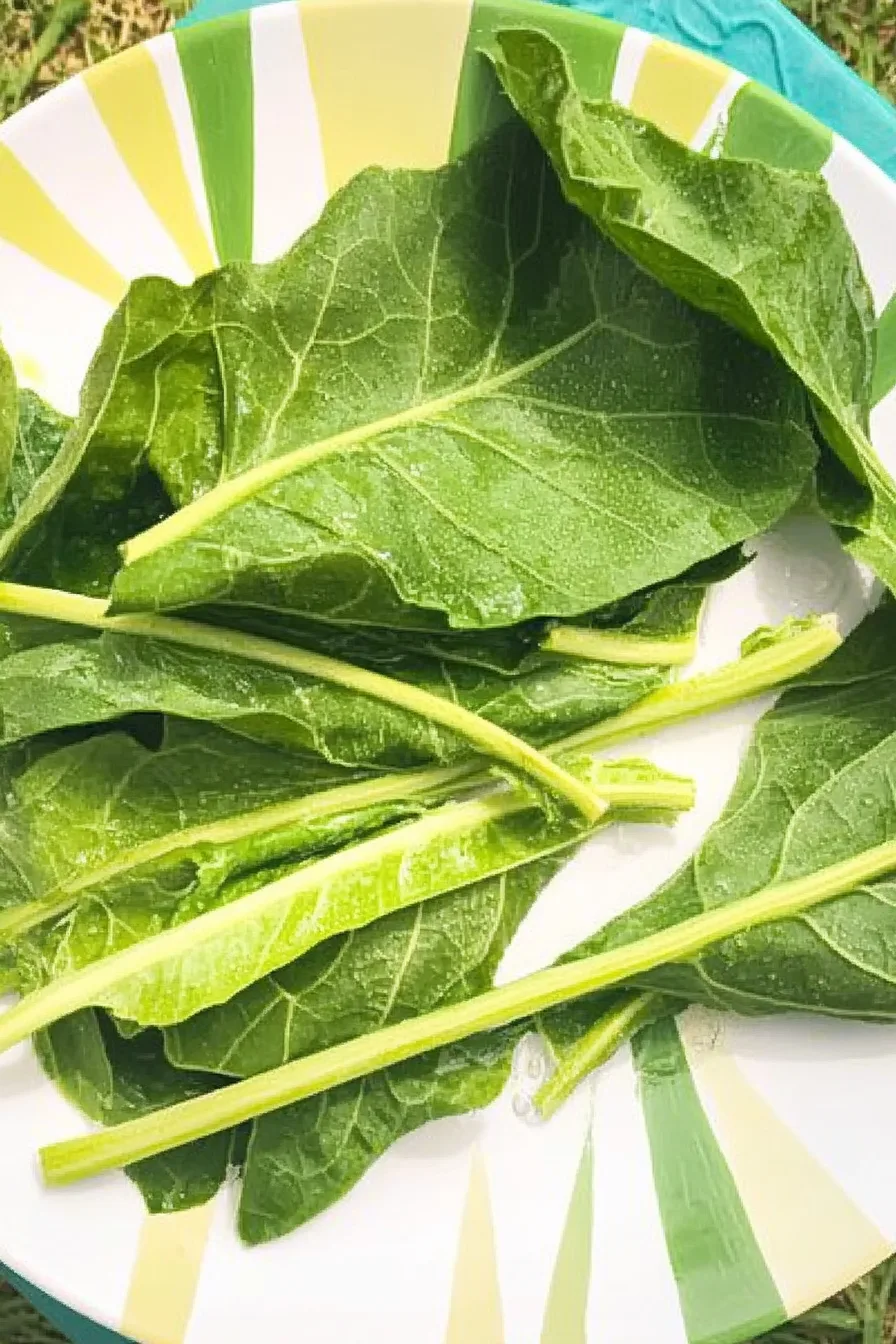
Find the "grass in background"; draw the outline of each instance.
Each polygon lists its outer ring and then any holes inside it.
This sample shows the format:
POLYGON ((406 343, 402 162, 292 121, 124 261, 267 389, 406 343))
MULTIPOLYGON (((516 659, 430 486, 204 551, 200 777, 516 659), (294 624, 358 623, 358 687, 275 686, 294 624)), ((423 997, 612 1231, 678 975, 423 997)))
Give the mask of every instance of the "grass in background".
POLYGON ((67 1342, 32 1309, 28 1303, 18 1296, 10 1286, 0 1280, 0 1344, 67 1344, 67 1342))
MULTIPOLYGON (((0 0, 0 118, 68 76, 129 46, 167 30, 190 6, 189 0, 41 0, 0 0)), ((868 81, 896 102, 896 0, 787 0, 790 8, 843 56, 868 81)), ((761 1344, 896 1344, 896 1259, 868 1275, 840 1295, 790 1325, 765 1336, 761 1344)), ((7 1286, 0 1281, 0 1344, 61 1344, 62 1338, 7 1286)), ((734 8, 738 0, 725 0, 734 8)))
POLYGON ((0 0, 0 118, 9 115, 22 105, 73 74, 121 50, 165 31, 190 7, 190 0, 85 0, 0 0))
MULTIPOLYGON (((866 81, 876 86, 886 95, 896 102, 896 2, 892 0, 788 0, 789 7, 847 60, 866 81)), ((738 0, 728 0, 735 7, 738 0)))

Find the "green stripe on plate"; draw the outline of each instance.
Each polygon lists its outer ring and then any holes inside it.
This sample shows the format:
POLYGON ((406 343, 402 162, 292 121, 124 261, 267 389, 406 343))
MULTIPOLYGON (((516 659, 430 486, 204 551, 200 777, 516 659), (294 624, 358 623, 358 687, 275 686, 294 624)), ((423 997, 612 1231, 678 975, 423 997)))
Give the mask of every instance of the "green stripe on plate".
POLYGON ((254 163, 253 86, 249 12, 219 20, 214 42, 210 42, 202 25, 175 30, 174 36, 190 105, 214 237, 220 261, 251 260, 253 233, 254 163))
POLYGON ((877 405, 896 385, 896 295, 894 293, 880 318, 878 326, 876 359, 872 391, 872 404, 877 405))
POLYGON ((833 134, 820 123, 793 105, 787 103, 762 85, 751 82, 743 86, 734 99, 728 113, 727 128, 722 151, 726 158, 756 159, 777 167, 817 172, 827 161, 833 149, 833 134))
POLYGON ((501 123, 508 116, 509 106, 500 94, 496 80, 480 49, 492 42, 495 32, 503 28, 532 26, 548 33, 565 47, 580 88, 588 97, 609 99, 620 47, 625 29, 621 25, 584 13, 546 5, 540 0, 475 0, 459 85, 451 147, 452 158, 460 155, 489 130, 501 123))
POLYGON ((590 1122, 572 1192, 549 1291, 540 1344, 588 1344, 587 1311, 591 1272, 593 1207, 593 1158, 590 1122))
POLYGON ((749 1332, 759 1335, 787 1317, 780 1295, 760 1251, 730 1171, 698 1097, 674 1020, 664 1020, 640 1033, 631 1044, 638 1075, 659 1208, 688 1338, 692 1344, 739 1344, 749 1332))

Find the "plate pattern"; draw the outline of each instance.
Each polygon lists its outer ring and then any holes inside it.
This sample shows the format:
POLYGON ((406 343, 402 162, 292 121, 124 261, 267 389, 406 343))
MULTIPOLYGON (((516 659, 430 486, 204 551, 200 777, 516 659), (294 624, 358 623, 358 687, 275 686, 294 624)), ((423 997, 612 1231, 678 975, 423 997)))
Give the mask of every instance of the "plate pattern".
MULTIPOLYGON (((520 1049, 506 1094, 484 1114, 441 1123, 403 1141, 338 1207, 285 1241, 250 1254, 236 1244, 230 1192, 205 1209, 148 1220, 122 1177, 50 1198, 26 1161, 34 1146, 78 1124, 23 1054, 0 1070, 0 1095, 10 1135, 0 1166, 9 1217, 0 1250, 15 1269, 84 1313, 144 1344, 238 1344, 249 1324, 273 1344, 301 1335, 310 1344, 351 1344, 363 1338, 441 1344, 735 1344, 804 1309, 876 1263, 896 1245, 896 1212, 887 1127, 875 1121, 896 1104, 896 1029, 845 1023, 729 1020, 696 1008, 641 1034, 543 1130, 526 1121, 545 1061, 531 1042, 520 1049)), ((365 164, 434 167, 468 146, 496 113, 489 73, 478 51, 498 26, 530 20, 564 40, 587 92, 616 99, 696 148, 824 173, 856 239, 882 318, 873 433, 883 458, 896 468, 896 254, 886 240, 896 218, 896 188, 849 144, 765 88, 725 66, 631 27, 524 0, 308 0, 278 4, 163 36, 68 82, 0 130, 0 331, 23 381, 69 412, 105 322, 134 276, 158 272, 184 284, 225 260, 271 260, 314 220, 328 196, 365 164)), ((631 864, 630 838, 607 841, 588 872, 607 874, 607 890, 577 915, 586 929, 647 892, 688 851, 721 806, 727 789, 715 763, 722 745, 733 764, 754 715, 747 711, 687 737, 709 784, 709 800, 674 852, 660 840, 637 885, 610 881, 616 865, 631 864)), ((759 618, 835 602, 854 620, 865 597, 846 560, 820 545, 771 614, 751 575, 744 599, 759 618)), ((553 885, 504 962, 506 979, 552 956, 539 931, 563 905, 569 942, 576 872, 553 885)), ((798 543, 786 529, 766 547, 776 564, 798 543)), ((672 736, 653 755, 679 761, 683 739, 672 736)))

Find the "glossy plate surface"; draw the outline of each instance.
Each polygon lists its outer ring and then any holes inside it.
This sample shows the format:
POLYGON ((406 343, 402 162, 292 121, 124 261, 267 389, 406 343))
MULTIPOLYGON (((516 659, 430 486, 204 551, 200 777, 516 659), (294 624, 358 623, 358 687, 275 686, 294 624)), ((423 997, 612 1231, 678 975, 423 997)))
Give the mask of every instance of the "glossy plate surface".
MULTIPOLYGON (((896 1244, 896 1185, 890 1119, 896 1105, 896 1028, 803 1019, 745 1021, 694 1010, 648 1031, 543 1128, 526 1118, 544 1064, 537 1047, 521 1047, 510 1088, 489 1111, 433 1125, 399 1143, 340 1205, 285 1240, 249 1253, 237 1243, 230 1191, 206 1209, 148 1220, 135 1190, 120 1175, 52 1195, 41 1189, 33 1159, 35 1148, 84 1127, 23 1049, 0 1062, 0 1260, 75 1309, 144 1344, 243 1344, 250 1329, 268 1344, 547 1344, 735 1344, 812 1305, 882 1259, 896 1244)), ((0 130, 0 332, 23 380, 69 412, 103 326, 132 277, 157 272, 183 282, 229 258, 273 259, 314 219, 328 195, 366 164, 435 167, 476 138, 488 85, 476 48, 496 25, 531 20, 564 40, 590 93, 615 98, 692 145, 822 171, 846 216, 882 314, 896 291, 896 187, 848 144, 766 90, 723 66, 638 31, 557 7, 460 0, 311 0, 273 6, 157 39, 72 80, 0 130)), ((643 754, 697 777, 701 803, 672 833, 624 826, 595 841, 550 885, 511 946, 499 975, 504 981, 542 965, 673 872, 723 806, 758 705, 644 742, 643 754)), ((849 626, 866 610, 870 587, 819 523, 789 523, 761 544, 759 561, 725 585, 706 619, 700 665, 721 663, 755 625, 812 610, 835 609, 849 626)), ((880 455, 896 470, 896 344, 883 340, 873 433, 880 455)))

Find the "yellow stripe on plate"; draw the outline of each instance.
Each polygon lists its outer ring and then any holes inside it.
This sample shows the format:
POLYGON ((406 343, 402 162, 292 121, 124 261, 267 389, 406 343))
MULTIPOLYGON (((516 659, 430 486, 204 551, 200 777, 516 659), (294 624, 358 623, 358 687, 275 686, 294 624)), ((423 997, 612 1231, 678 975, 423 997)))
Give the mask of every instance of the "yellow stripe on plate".
POLYGON ((473 1154, 459 1240, 445 1344, 504 1344, 503 1316, 498 1278, 493 1220, 486 1168, 482 1154, 477 1147, 473 1154))
POLYGON ((745 1077, 735 1061, 718 1043, 714 1049, 690 1058, 692 1073, 703 1097, 708 1101, 716 1134, 729 1165, 757 1241, 790 1317, 807 1310, 839 1285, 855 1279, 889 1255, 892 1249, 880 1231, 745 1077))
POLYGON ((120 1328, 125 1336, 151 1344, 183 1344, 188 1329, 211 1224, 214 1202, 210 1201, 203 1206, 174 1214, 157 1215, 147 1218, 140 1233, 137 1255, 120 1328))
POLYGON ((95 66, 82 75, 88 91, 121 157, 146 200, 167 231, 192 272, 198 276, 215 267, 215 260, 201 222, 183 163, 175 126, 158 69, 147 47, 135 47, 113 61, 95 66))
POLYGON ((703 125, 714 102, 730 78, 730 70, 719 63, 659 39, 654 39, 644 54, 635 82, 630 106, 634 113, 657 124, 667 134, 686 144, 690 143, 703 125))
POLYGON ((448 157, 456 99, 472 7, 470 0, 394 0, 386 5, 379 0, 302 0, 300 11, 311 82, 317 110, 328 190, 332 193, 365 166, 373 165, 427 169, 442 165, 448 157))
POLYGON ((50 270, 115 305, 119 302, 127 287, 126 281, 110 263, 88 243, 6 145, 0 143, 0 237, 50 270))

